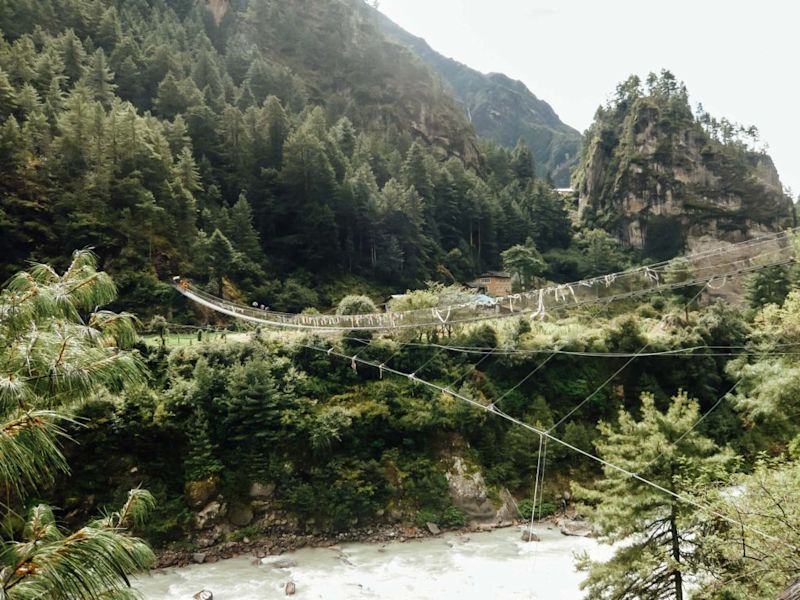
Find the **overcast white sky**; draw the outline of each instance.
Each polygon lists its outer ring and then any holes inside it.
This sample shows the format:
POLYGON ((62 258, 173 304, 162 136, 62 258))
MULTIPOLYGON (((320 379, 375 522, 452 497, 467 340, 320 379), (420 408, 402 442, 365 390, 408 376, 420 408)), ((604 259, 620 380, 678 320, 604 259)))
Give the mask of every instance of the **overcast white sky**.
POLYGON ((551 104, 563 121, 583 132, 591 122, 596 107, 632 72, 641 76, 666 67, 687 84, 693 108, 700 101, 711 114, 759 128, 785 184, 800 194, 800 163, 797 148, 800 141, 800 37, 800 3, 790 0, 671 0, 667 1, 641 0, 380 0, 380 10, 410 32, 426 39, 435 50, 483 72, 502 72, 525 83, 540 98, 551 104))

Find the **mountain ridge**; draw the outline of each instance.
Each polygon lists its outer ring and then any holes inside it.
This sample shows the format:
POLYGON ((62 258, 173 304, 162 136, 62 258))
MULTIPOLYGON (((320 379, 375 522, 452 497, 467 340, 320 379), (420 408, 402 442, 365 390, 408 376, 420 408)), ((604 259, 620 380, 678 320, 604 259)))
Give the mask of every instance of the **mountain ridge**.
POLYGON ((378 10, 371 9, 381 30, 409 50, 437 73, 463 107, 478 136, 494 140, 505 147, 512 148, 521 137, 533 151, 539 176, 549 176, 557 186, 568 186, 571 170, 577 162, 582 136, 577 130, 562 122, 551 105, 538 97, 522 82, 499 72, 483 73, 455 59, 447 57, 433 49, 427 41, 405 30, 378 10))

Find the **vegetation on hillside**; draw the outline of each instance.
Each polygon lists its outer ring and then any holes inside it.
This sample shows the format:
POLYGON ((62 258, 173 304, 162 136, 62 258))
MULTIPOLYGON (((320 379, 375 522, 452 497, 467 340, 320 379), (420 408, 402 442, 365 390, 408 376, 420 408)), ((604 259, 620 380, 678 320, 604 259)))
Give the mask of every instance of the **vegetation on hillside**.
POLYGON ((535 176, 531 152, 523 143, 513 152, 486 144, 480 154, 469 126, 445 92, 437 90, 432 75, 399 46, 385 40, 364 15, 365 7, 349 2, 242 2, 232 4, 218 24, 202 3, 172 1, 136 2, 52 0, 40 3, 13 3, 0 13, 0 165, 1 279, 9 276, 31 257, 60 265, 73 247, 101 247, 105 268, 115 276, 128 309, 149 316, 156 306, 164 313, 176 299, 164 282, 177 273, 209 282, 212 289, 288 311, 334 303, 338 298, 320 297, 318 285, 352 275, 398 290, 435 278, 464 281, 483 269, 500 267, 500 252, 534 235, 539 251, 569 247, 572 233, 562 200, 535 176))
MULTIPOLYGON (((460 284, 484 270, 504 268, 514 273, 516 289, 617 271, 644 256, 671 257, 710 220, 721 236, 747 234, 750 222, 777 229, 792 219, 768 157, 752 147, 755 132, 690 110, 686 90, 668 72, 622 83, 614 100, 599 110, 575 180, 583 193, 582 223, 571 222, 568 205, 537 172, 531 145, 520 139, 511 150, 477 138, 455 102, 428 69, 377 30, 369 9, 356 0, 239 0, 214 5, 188 0, 24 0, 0 4, 0 280, 8 282, 0 294, 0 598, 130 598, 126 576, 153 563, 149 546, 182 548, 281 532, 328 534, 391 523, 463 525, 445 475, 456 457, 485 477, 491 495, 508 488, 530 515, 540 446, 535 434, 457 399, 448 389, 504 412, 658 484, 660 490, 554 445, 548 448, 544 505, 575 481, 582 512, 593 516, 602 540, 623 542, 605 565, 584 564, 588 598, 682 598, 690 581, 702 599, 772 597, 797 574, 800 438, 800 374, 794 349, 800 344, 800 294, 796 269, 779 265, 752 275, 746 284, 746 311, 722 302, 703 306, 697 286, 645 300, 628 300, 528 318, 318 338, 258 331, 209 339, 193 329, 176 348, 167 343, 175 322, 194 318, 166 281, 180 272, 221 296, 285 311, 328 309, 347 315, 375 312, 393 291, 388 310, 433 309, 474 297, 460 284), (203 528, 199 511, 215 504, 231 518, 226 529, 203 528), (138 339, 132 314, 100 309, 130 310, 150 325, 150 342, 138 339), (646 210, 643 222, 625 206, 677 206, 675 215, 646 210), (619 242, 643 231, 639 253, 619 242), (91 245, 102 251, 103 270, 88 249, 91 245)), ((687 260, 673 264, 664 276, 667 284, 691 279, 687 260)))

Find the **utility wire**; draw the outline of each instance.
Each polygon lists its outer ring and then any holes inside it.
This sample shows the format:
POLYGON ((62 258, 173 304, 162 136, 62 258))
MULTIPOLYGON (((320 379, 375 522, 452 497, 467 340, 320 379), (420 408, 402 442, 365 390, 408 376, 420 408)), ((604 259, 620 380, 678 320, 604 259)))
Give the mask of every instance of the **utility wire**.
MULTIPOLYGON (((429 387, 449 395, 485 412, 496 415, 503 419, 537 434, 600 464, 625 475, 695 508, 709 515, 714 516, 732 525, 752 532, 764 538, 782 545, 797 553, 800 549, 776 537, 735 519, 703 504, 685 495, 670 490, 655 482, 651 481, 636 473, 593 454, 559 438, 548 431, 535 427, 516 418, 491 405, 485 405, 474 399, 432 382, 414 377, 410 374, 392 368, 384 367, 387 372, 429 387)), ((300 344, 301 346, 351 361, 354 357, 329 349, 304 344, 300 344)), ((363 359, 355 359, 359 362, 377 369, 379 364, 363 359)))
MULTIPOLYGON (((626 368, 632 363, 651 345, 652 341, 647 341, 644 345, 607 379, 599 386, 579 403, 575 406, 558 421, 553 426, 548 429, 548 432, 552 432, 579 410, 594 397, 613 380, 626 368)), ((686 303, 687 306, 696 300, 705 290, 706 284, 689 300, 686 303)), ((663 323, 664 319, 663 316, 659 323, 663 323)))

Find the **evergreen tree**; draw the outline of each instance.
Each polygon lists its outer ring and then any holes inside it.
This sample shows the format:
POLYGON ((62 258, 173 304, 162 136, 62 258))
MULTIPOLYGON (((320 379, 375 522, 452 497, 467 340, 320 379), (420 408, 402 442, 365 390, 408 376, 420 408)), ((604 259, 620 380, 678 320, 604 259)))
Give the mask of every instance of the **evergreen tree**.
POLYGON ((538 275, 542 274, 545 264, 532 238, 528 238, 524 245, 516 245, 506 250, 501 254, 504 268, 516 276, 518 282, 523 290, 528 289, 538 275))
POLYGON ((187 425, 188 448, 184 464, 185 477, 188 482, 199 482, 217 476, 223 471, 224 466, 216 456, 218 451, 215 445, 211 441, 208 418, 201 408, 196 407, 187 425))
POLYGON ((76 84, 83 75, 86 52, 82 43, 73 30, 69 28, 60 39, 61 60, 63 64, 63 73, 68 83, 76 84))
POLYGON ((749 278, 746 284, 746 295, 748 302, 752 308, 760 308, 768 304, 782 305, 792 288, 789 271, 786 266, 780 265, 762 269, 758 271, 749 278))
MULTIPOLYGON (((702 518, 697 520, 696 508, 609 467, 604 467, 604 477, 594 489, 577 488, 578 497, 592 504, 590 516, 605 543, 625 542, 606 563, 594 563, 584 560, 581 567, 589 573, 583 586, 589 600, 610 598, 637 600, 644 598, 686 598, 688 581, 698 550, 702 518)), ((720 476, 729 456, 718 449, 714 442, 700 434, 694 427, 699 418, 699 405, 681 393, 674 397, 666 412, 659 411, 652 396, 643 394, 639 420, 626 410, 620 410, 617 425, 603 422, 599 426, 601 437, 595 444, 599 457, 639 475, 676 494, 691 495, 701 481, 714 480, 720 476)))
POLYGON ((235 247, 252 261, 258 264, 262 263, 264 259, 264 255, 261 247, 259 236, 253 225, 253 215, 251 207, 247 199, 244 194, 240 194, 239 198, 229 211, 229 238, 235 247))
POLYGON ((10 115, 16 106, 15 97, 15 91, 6 74, 1 68, 0 71, 0 117, 4 120, 10 115))
POLYGON ((520 138, 512 153, 511 158, 510 167, 516 179, 523 183, 531 181, 535 175, 534 163, 533 156, 527 144, 523 138, 520 138))
POLYGON ((284 144, 289 134, 290 126, 289 119, 278 98, 274 96, 269 96, 264 103, 263 112, 263 121, 266 131, 267 145, 265 150, 266 158, 265 162, 266 166, 275 167, 279 167, 283 161, 283 150, 284 144))
POLYGON ((0 394, 0 453, 3 457, 0 482, 17 514, 28 514, 20 536, 12 536, 6 528, 0 536, 0 596, 13 600, 36 598, 70 598, 88 600, 103 597, 130 597, 128 576, 147 568, 154 562, 154 555, 144 542, 127 534, 133 526, 139 525, 153 504, 153 497, 141 489, 132 490, 120 511, 110 513, 69 534, 56 521, 53 509, 43 503, 26 507, 27 499, 45 492, 57 474, 67 471, 66 459, 61 450, 73 405, 106 388, 119 390, 122 386, 139 384, 145 380, 137 358, 126 350, 136 337, 132 316, 104 311, 91 312, 115 299, 115 288, 107 274, 96 271, 96 259, 90 252, 77 252, 64 275, 43 264, 14 276, 0 296, 0 358, 7 383, 0 394))
POLYGON ((89 98, 102 103, 105 106, 109 106, 113 97, 116 86, 113 82, 114 80, 114 75, 110 70, 106 58, 105 53, 101 47, 92 56, 84 76, 82 82, 88 92, 89 98))
POLYGON ((434 195, 432 178, 428 168, 425 154, 421 144, 414 142, 409 149, 403 164, 403 177, 402 181, 404 185, 414 187, 415 190, 426 203, 432 203, 434 195))
POLYGON ((205 261, 211 277, 217 281, 217 293, 221 298, 224 294, 224 281, 226 277, 234 273, 237 268, 240 261, 238 253, 226 236, 219 229, 215 229, 212 234, 205 243, 205 261))

